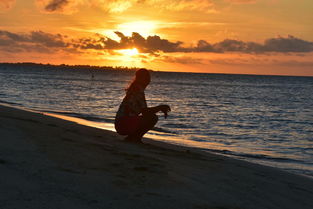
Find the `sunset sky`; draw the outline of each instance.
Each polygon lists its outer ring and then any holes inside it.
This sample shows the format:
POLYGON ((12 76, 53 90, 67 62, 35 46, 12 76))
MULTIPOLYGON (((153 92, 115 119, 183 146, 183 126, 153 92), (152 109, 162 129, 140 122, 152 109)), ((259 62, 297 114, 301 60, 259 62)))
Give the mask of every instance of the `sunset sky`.
POLYGON ((0 0, 0 62, 29 62, 59 64, 77 64, 143 67, 160 71, 173 71, 219 73, 269 74, 284 75, 313 75, 313 0, 307 0, 135 0, 0 0))

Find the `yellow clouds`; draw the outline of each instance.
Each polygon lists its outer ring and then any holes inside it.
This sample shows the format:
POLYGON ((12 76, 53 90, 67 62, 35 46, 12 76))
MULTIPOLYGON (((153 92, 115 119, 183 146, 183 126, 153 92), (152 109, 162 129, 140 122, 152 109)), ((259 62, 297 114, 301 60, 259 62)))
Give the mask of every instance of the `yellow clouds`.
POLYGON ((0 0, 0 12, 3 11, 10 10, 8 9, 12 8, 15 3, 15 0, 0 0))
POLYGON ((89 7, 100 8, 106 12, 115 13, 123 12, 131 7, 135 4, 136 4, 137 0, 36 0, 36 2, 39 7, 41 11, 51 13, 56 13, 71 14, 84 9, 85 7, 89 7))
POLYGON ((211 12, 214 11, 214 4, 212 0, 174 0, 170 1, 166 0, 151 0, 146 2, 152 6, 153 6, 165 9, 176 11, 188 10, 191 11, 195 10, 207 12, 211 12))
POLYGON ((175 11, 189 10, 190 11, 198 10, 200 11, 209 12, 214 11, 214 4, 212 0, 174 0, 170 1, 166 0, 36 0, 37 5, 41 11, 51 13, 56 13, 71 14, 80 10, 82 10, 86 7, 91 7, 100 8, 106 12, 113 13, 118 13, 123 12, 129 9, 134 8, 137 6, 143 6, 147 7, 151 9, 175 11))
POLYGON ((85 2, 90 5, 88 6, 92 5, 91 6, 100 8, 107 12, 114 13, 119 13, 124 11, 128 9, 134 5, 139 1, 136 0, 90 0, 85 2))
POLYGON ((156 21, 133 21, 135 22, 130 22, 119 24, 116 29, 126 35, 129 36, 135 31, 139 33, 143 36, 146 37, 152 34, 154 34, 158 24, 156 21))
MULTIPOLYGON (((162 10, 175 11, 193 11, 212 12, 216 12, 215 8, 215 4, 213 0, 35 0, 36 4, 41 11, 47 13, 53 13, 72 14, 87 7, 100 8, 106 12, 113 13, 118 13, 123 12, 132 8, 136 8, 138 6, 143 6, 150 9, 162 10)), ((8 10, 13 6, 16 0, 0 0, 0 11, 8 10)), ((225 0, 223 1, 234 3, 254 3, 258 0, 225 0)))
POLYGON ((247 3, 249 3, 247 4, 252 3, 256 3, 257 0, 225 0, 232 3, 239 3, 237 4, 244 3, 242 4, 247 3))

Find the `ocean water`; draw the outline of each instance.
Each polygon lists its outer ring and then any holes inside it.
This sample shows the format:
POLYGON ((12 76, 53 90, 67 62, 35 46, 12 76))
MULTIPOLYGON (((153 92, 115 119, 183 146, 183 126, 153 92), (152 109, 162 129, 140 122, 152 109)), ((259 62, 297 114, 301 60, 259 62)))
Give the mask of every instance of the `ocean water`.
MULTIPOLYGON (((161 114, 156 129, 147 136, 160 140, 185 146, 190 146, 254 162, 281 168, 288 171, 313 177, 313 77, 260 76, 254 75, 198 74, 192 73, 152 72, 152 81, 146 90, 147 105, 152 106, 163 104, 169 104, 173 110, 165 120, 161 114)), ((50 66, 12 66, 0 65, 0 102, 42 111, 80 118, 101 123, 106 127, 113 127, 115 113, 125 93, 124 89, 132 79, 134 71, 78 69, 66 69, 50 66)))

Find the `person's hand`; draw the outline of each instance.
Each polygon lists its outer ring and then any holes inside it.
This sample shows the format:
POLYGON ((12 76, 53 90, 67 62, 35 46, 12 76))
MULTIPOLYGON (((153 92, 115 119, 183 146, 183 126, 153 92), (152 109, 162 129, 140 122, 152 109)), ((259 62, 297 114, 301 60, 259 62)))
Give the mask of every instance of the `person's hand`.
POLYGON ((168 114, 168 112, 172 111, 171 110, 169 105, 159 105, 159 107, 160 111, 164 113, 164 117, 167 118, 168 114))

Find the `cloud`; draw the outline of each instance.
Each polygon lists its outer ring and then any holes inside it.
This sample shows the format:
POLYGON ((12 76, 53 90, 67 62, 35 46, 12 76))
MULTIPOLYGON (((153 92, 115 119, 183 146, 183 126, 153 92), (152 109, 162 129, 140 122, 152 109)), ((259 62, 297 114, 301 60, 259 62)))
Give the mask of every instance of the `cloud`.
POLYGON ((208 12, 210 11, 214 11, 214 4, 212 0, 170 0, 172 1, 164 0, 115 0, 111 1, 105 0, 93 0, 93 5, 97 5, 102 7, 102 8, 111 12, 122 12, 132 7, 139 5, 143 5, 155 8, 156 9, 160 9, 172 11, 193 11, 195 10, 208 12))
POLYGON ((237 40, 233 40, 227 39, 213 45, 213 47, 216 51, 220 52, 231 51, 229 52, 238 51, 246 51, 247 49, 247 44, 245 42, 237 40))
POLYGON ((0 50, 6 51, 9 52, 27 52, 34 51, 44 53, 49 53, 53 51, 52 49, 55 48, 64 48, 68 46, 68 45, 69 44, 64 41, 64 37, 60 34, 52 34, 40 31, 33 31, 27 34, 22 34, 14 33, 7 31, 0 30, 0 50))
POLYGON ((22 42, 30 40, 24 35, 13 33, 12 33, 8 31, 4 31, 0 30, 0 40, 7 41, 11 41, 15 42, 13 41, 22 42))
POLYGON ((107 37, 99 35, 95 37, 91 38, 87 38, 76 40, 74 46, 78 48, 85 49, 92 49, 113 50, 133 48, 137 48, 140 52, 147 53, 151 53, 160 51, 165 52, 176 52, 182 50, 180 46, 183 42, 172 42, 168 40, 162 38, 156 35, 152 36, 148 36, 147 38, 142 37, 139 33, 132 33, 132 36, 127 36, 120 32, 116 31, 115 33, 120 39, 120 41, 115 41, 107 37))
POLYGON ((138 3, 142 3, 144 1, 134 0, 90 0, 89 3, 92 6, 101 8, 106 11, 112 13, 119 13, 125 11, 138 3))
POLYGON ((264 51, 286 52, 309 52, 313 51, 313 42, 302 40, 293 36, 289 35, 287 38, 281 37, 268 39, 266 40, 263 49, 264 47, 264 51))
POLYGON ((199 40, 197 44, 192 51, 203 52, 214 52, 215 50, 211 44, 204 40, 199 40))
POLYGON ((156 54, 160 52, 169 53, 180 52, 189 53, 194 52, 227 53, 231 52, 236 53, 243 53, 256 54, 276 52, 277 53, 304 53, 313 52, 313 42, 300 39, 293 36, 272 38, 264 41, 264 43, 248 42, 238 40, 226 39, 217 43, 210 43, 205 40, 199 40, 196 45, 189 47, 183 47, 183 42, 179 41, 172 41, 164 39, 157 35, 149 36, 145 38, 138 33, 134 32, 131 36, 127 36, 120 32, 116 31, 115 34, 121 39, 117 41, 102 35, 97 34, 84 38, 71 38, 61 34, 53 34, 40 31, 33 31, 29 33, 14 33, 7 31, 0 30, 0 49, 8 51, 12 51, 12 49, 30 51, 28 50, 33 50, 45 51, 50 52, 52 50, 70 50, 83 52, 87 50, 93 50, 111 52, 115 50, 124 49, 137 48, 142 53, 156 54))
POLYGON ((187 11, 185 10, 193 11, 197 11, 214 12, 214 4, 212 0, 175 0, 171 1, 163 0, 159 0, 155 1, 150 1, 150 5, 159 7, 170 10, 179 11, 187 11))
POLYGON ((85 0, 36 0, 36 3, 39 8, 42 12, 51 13, 57 13, 70 14, 74 13, 78 11, 78 6, 84 4, 89 1, 85 0))
POLYGON ((211 44, 203 40, 198 41, 197 45, 188 49, 187 51, 200 52, 216 52, 220 53, 229 52, 255 53, 279 52, 283 53, 296 52, 313 52, 313 42, 303 40, 290 35, 287 37, 282 37, 267 39, 263 44, 254 42, 246 42, 239 40, 226 39, 222 41, 217 43, 211 44))
MULTIPOLYGON (((172 1, 164 0, 35 0, 36 4, 41 11, 47 13, 54 13, 71 14, 76 12, 83 8, 90 7, 97 7, 102 9, 107 12, 112 13, 119 13, 135 7, 139 5, 143 5, 148 7, 152 7, 159 10, 178 11, 198 11, 210 13, 216 13, 215 4, 213 0, 170 0, 172 1)), ((16 0, 0 0, 0 11, 8 10, 14 5, 16 0)), ((245 4, 256 3, 256 0, 225 0, 225 1, 237 4, 245 4)))
POLYGON ((80 39, 76 41, 75 46, 79 48, 86 49, 115 50, 119 49, 136 48, 141 52, 146 53, 164 52, 168 53, 173 52, 201 52, 224 53, 230 52, 249 53, 260 53, 277 52, 281 53, 300 52, 306 53, 307 52, 313 52, 313 42, 303 40, 292 36, 267 39, 263 44, 254 42, 246 42, 239 40, 226 39, 217 43, 210 43, 204 40, 199 40, 195 46, 189 47, 182 47, 183 42, 179 41, 173 42, 156 35, 145 38, 138 33, 134 32, 131 36, 127 36, 120 32, 116 31, 115 34, 120 38, 119 42, 104 36, 98 35, 96 37, 90 38, 80 39))
POLYGON ((13 7, 16 1, 17 0, 0 0, 0 12, 9 10, 10 9, 13 7))
POLYGON ((42 48, 54 48, 63 49, 70 48, 80 50, 103 50, 110 51, 115 50, 132 48, 136 47, 140 52, 144 53, 167 52, 175 52, 184 50, 181 46, 182 42, 172 42, 166 39, 162 39, 161 37, 156 35, 145 38, 138 33, 133 33, 132 36, 127 36, 120 32, 116 31, 115 34, 121 39, 118 41, 116 41, 104 36, 98 34, 86 38, 72 39, 66 39, 64 35, 58 34, 53 34, 40 31, 33 31, 27 34, 14 33, 7 31, 0 31, 0 46, 2 49, 6 48, 10 51, 12 50, 8 48, 13 48, 17 50, 25 50, 27 51, 31 49, 33 50, 37 49, 33 46, 38 46, 42 52, 42 48))
POLYGON ((67 0, 53 0, 51 1, 46 3, 49 3, 45 6, 45 10, 47 11, 52 12, 59 10, 63 10, 65 6, 66 7, 69 3, 69 1, 67 0))
POLYGON ((13 33, 6 31, 1 31, 0 29, 0 40, 9 42, 14 43, 29 43, 40 44, 49 47, 62 47, 66 46, 66 44, 63 40, 63 36, 60 34, 53 34, 47 33, 40 31, 33 31, 28 34, 21 34, 13 33))
POLYGON ((74 39, 70 45, 75 48, 79 49, 88 50, 86 49, 103 50, 107 50, 118 49, 119 47, 119 42, 116 41, 106 37, 98 35, 94 36, 96 37, 82 38, 75 40, 74 39))
POLYGON ((225 0, 228 2, 238 4, 250 4, 255 3, 258 1, 256 0, 225 0))
POLYGON ((277 56, 272 56, 275 58, 270 58, 267 56, 259 56, 255 57, 251 56, 242 57, 234 56, 235 57, 224 58, 222 57, 208 60, 210 64, 218 65, 222 65, 235 66, 235 65, 240 66, 246 65, 247 66, 255 66, 260 65, 260 63, 264 66, 276 66, 295 67, 313 67, 313 61, 306 59, 297 60, 294 56, 287 56, 287 58, 285 58, 277 56))
POLYGON ((83 8, 88 7, 97 7, 102 9, 106 11, 107 12, 115 13, 122 12, 128 9, 138 2, 137 0, 36 0, 36 4, 37 4, 41 11, 49 13, 55 13, 70 14, 74 13, 78 11, 80 6, 83 6, 83 8))
POLYGON ((195 58, 187 56, 177 56, 179 57, 173 56, 161 56, 161 57, 156 59, 156 60, 165 62, 170 63, 188 64, 204 64, 204 60, 199 58, 195 58))
POLYGON ((146 45, 143 46, 145 47, 144 49, 148 52, 160 51, 167 52, 173 52, 180 51, 180 49, 183 49, 179 46, 184 42, 172 42, 165 39, 161 39, 159 36, 155 35, 156 36, 148 36, 146 40, 146 45))
POLYGON ((38 43, 48 47, 65 47, 67 44, 64 42, 63 37, 61 34, 53 34, 47 33, 40 31, 34 31, 30 33, 31 42, 33 42, 38 43))
POLYGON ((164 0, 36 0, 37 5, 41 11, 49 13, 56 13, 71 14, 79 10, 79 6, 84 6, 81 8, 90 7, 97 7, 102 9, 107 12, 112 13, 118 13, 123 12, 133 7, 140 5, 151 7, 158 9, 173 11, 195 11, 214 12, 214 4, 212 0, 170 0, 172 1, 164 0))

